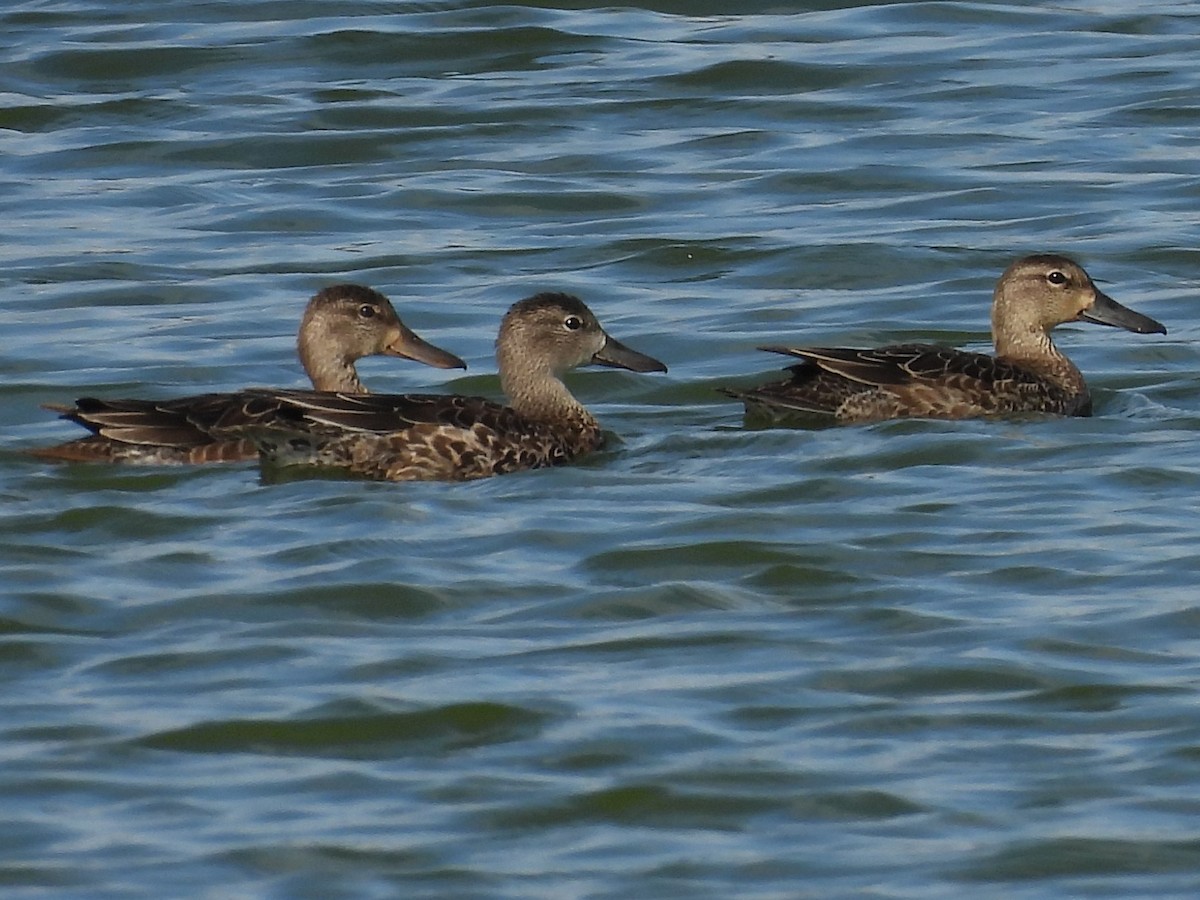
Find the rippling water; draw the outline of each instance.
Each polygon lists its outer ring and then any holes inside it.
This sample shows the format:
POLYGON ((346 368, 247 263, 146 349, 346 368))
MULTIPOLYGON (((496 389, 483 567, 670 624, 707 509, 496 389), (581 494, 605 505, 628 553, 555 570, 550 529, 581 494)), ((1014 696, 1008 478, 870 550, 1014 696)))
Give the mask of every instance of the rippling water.
POLYGON ((3 465, 0 469, 0 760, 0 881, 6 897, 1194 897, 1200 878, 1198 399, 1195 305, 1200 230, 1200 14, 1191 3, 744 3, 668 2, 592 10, 588 4, 63 2, 7 5, 0 59, 3 465), (362 366, 376 389, 497 393, 490 348, 501 311, 544 287, 579 292, 618 338, 669 363, 668 377, 582 371, 570 383, 616 438, 581 466, 466 484, 261 483, 254 467, 160 470, 44 465, 21 451, 75 435, 38 405, 87 394, 161 396, 301 381, 291 344, 304 299, 322 285, 352 278, 385 290, 412 327, 471 362, 463 378, 383 359, 362 366), (1058 339, 1092 381, 1095 419, 1006 423, 907 422, 814 431, 750 430, 715 388, 768 378, 780 363, 755 345, 928 339, 986 349, 990 285, 1013 257, 1041 249, 1076 256, 1116 299, 1167 324, 1167 338, 1066 326, 1058 339))

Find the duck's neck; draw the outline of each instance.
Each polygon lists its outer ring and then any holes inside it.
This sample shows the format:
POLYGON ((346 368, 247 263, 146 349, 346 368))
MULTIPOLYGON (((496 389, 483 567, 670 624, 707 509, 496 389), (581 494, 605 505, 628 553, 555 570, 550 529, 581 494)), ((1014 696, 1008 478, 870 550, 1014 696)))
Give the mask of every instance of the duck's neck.
POLYGON ((994 320, 993 333, 997 356, 1033 371, 1071 393, 1083 393, 1086 389, 1086 384, 1080 371, 1057 347, 1044 329, 1035 326, 999 328, 994 320))
POLYGON ((298 353, 304 368, 311 380, 314 388, 319 391, 337 391, 351 393, 368 393, 367 388, 360 382, 353 359, 321 351, 319 342, 309 340, 302 336, 298 343, 298 353))
POLYGON ((597 428, 598 424, 588 411, 570 392, 559 376, 547 368, 532 370, 521 368, 518 361, 508 361, 500 353, 499 360, 501 384, 510 406, 524 418, 566 430, 576 430, 583 427, 597 428))

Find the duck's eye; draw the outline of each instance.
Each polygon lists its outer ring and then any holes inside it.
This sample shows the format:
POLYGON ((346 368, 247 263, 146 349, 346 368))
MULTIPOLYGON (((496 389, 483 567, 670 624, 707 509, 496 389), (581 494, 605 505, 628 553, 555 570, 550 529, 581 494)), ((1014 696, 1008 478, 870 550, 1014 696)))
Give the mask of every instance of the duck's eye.
POLYGON ((1053 285, 1060 286, 1066 284, 1068 280, 1067 276, 1061 271, 1057 270, 1053 270, 1046 275, 1046 280, 1053 285))
POLYGON ((571 315, 564 319, 563 323, 565 328, 571 331, 576 331, 583 327, 583 321, 579 316, 571 315))
POLYGON ((373 305, 365 304, 360 306, 358 312, 360 318, 365 319, 374 318, 378 311, 373 305))

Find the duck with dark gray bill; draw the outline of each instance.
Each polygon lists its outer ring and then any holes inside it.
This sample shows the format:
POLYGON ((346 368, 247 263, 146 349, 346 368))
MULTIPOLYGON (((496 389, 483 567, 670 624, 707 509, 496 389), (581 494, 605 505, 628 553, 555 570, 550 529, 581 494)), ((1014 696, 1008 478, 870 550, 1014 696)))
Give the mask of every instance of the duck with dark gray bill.
POLYGON ((900 344, 871 349, 765 346, 759 349, 800 358, 802 363, 789 368, 790 378, 747 390, 722 391, 745 402, 748 421, 770 424, 857 423, 908 417, 955 419, 1043 414, 1070 416, 1091 416, 1093 402, 1081 372, 1055 345, 1049 334, 1056 325, 1078 321, 1117 327, 1137 334, 1167 333, 1163 324, 1121 305, 1097 288, 1082 266, 1060 255, 1040 254, 1017 259, 1002 275, 995 288, 991 320, 996 356, 927 344, 900 344))
MULTIPOLYGON (((52 447, 31 451, 32 455, 49 460, 146 464, 185 464, 246 461, 259 457, 255 444, 226 428, 229 420, 244 422, 246 404, 253 398, 257 416, 270 422, 271 412, 265 391, 253 389, 230 393, 211 393, 166 400, 80 398, 74 406, 46 406, 92 432, 90 436, 52 447)), ((357 284, 340 284, 323 289, 309 300, 299 329, 297 349, 302 364, 316 390, 366 394, 355 367, 356 360, 373 355, 402 357, 439 368, 467 368, 462 359, 424 341, 400 320, 389 300, 376 290, 357 284)))
POLYGON ((603 445, 600 424, 570 392, 561 377, 572 368, 592 364, 618 367, 637 372, 666 372, 662 362, 628 348, 607 334, 589 308, 577 298, 563 293, 543 293, 515 303, 503 318, 496 344, 500 382, 510 404, 505 406, 483 398, 445 395, 356 395, 277 391, 265 401, 279 406, 267 428, 256 420, 254 406, 248 406, 247 432, 258 441, 267 468, 296 467, 377 480, 398 481, 431 480, 463 481, 516 471, 566 464, 603 445))

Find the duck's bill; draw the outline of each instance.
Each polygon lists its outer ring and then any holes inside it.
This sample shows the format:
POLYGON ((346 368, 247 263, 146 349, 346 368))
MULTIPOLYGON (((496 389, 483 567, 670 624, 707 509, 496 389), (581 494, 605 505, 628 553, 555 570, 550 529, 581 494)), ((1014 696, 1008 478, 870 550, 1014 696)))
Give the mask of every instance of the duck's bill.
POLYGON ((412 360, 437 368, 467 368, 465 362, 458 357, 425 341, 402 324, 385 348, 384 354, 412 360))
POLYGON ((610 336, 606 336, 605 345, 593 357, 590 363, 607 366, 623 368, 636 372, 667 372, 667 367, 657 359, 632 350, 610 336))
POLYGON ((1167 334, 1166 328, 1156 320, 1127 308, 1097 289, 1094 302, 1077 316, 1081 320, 1103 325, 1117 327, 1136 333, 1143 334, 1155 333, 1167 334))

